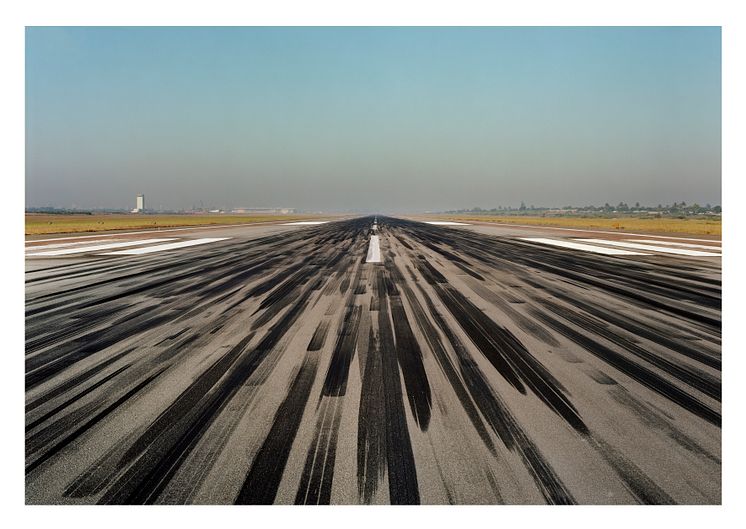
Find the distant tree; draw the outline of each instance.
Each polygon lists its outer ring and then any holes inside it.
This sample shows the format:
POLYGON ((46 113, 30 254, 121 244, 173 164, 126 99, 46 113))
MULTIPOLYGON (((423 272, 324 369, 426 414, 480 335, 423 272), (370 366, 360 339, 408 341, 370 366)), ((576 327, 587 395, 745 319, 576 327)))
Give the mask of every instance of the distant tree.
POLYGON ((525 201, 524 203, 522 200, 519 209, 521 211, 525 211, 526 209, 525 201))
POLYGON ((640 207, 640 203, 639 201, 635 203, 635 208, 639 209, 640 207))
POLYGON ((713 208, 713 211, 718 214, 722 212, 722 209, 720 205, 718 205, 713 208))

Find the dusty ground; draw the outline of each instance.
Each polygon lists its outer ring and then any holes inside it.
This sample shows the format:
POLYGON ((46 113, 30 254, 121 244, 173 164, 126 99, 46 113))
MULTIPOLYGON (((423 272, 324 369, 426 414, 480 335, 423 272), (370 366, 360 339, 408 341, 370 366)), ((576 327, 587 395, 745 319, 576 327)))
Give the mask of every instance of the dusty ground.
POLYGON ((187 226, 246 224, 281 222, 320 218, 314 215, 224 215, 210 214, 176 215, 154 214, 104 214, 82 215, 72 214, 68 215, 58 214, 25 214, 25 235, 34 235, 113 231, 117 230, 156 229, 187 226))
POLYGON ((526 216, 514 215, 506 216, 484 215, 455 214, 451 215, 441 215, 436 217, 420 216, 421 219, 436 218, 446 218, 458 221, 499 224, 510 224, 540 226, 547 226, 599 230, 614 230, 621 233, 630 232, 640 232, 704 236, 719 238, 722 232, 722 220, 718 218, 698 218, 694 217, 682 218, 669 217, 655 218, 627 216, 615 217, 545 216, 526 216))
POLYGON ((132 257, 86 255, 26 260, 26 497, 28 503, 445 503, 718 504, 721 497, 720 259, 665 256, 610 257, 539 245, 515 238, 519 230, 438 227, 396 219, 378 218, 382 263, 365 263, 373 218, 362 218, 306 228, 276 227, 211 230, 232 239, 187 249, 132 257))

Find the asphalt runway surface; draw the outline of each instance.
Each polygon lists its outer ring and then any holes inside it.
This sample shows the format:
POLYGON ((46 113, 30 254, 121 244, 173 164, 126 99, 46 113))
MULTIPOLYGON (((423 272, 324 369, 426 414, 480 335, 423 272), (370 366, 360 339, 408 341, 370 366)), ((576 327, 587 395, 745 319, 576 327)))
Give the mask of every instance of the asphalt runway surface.
POLYGON ((58 253, 82 244, 80 240, 43 241, 26 248, 26 502, 33 504, 717 504, 721 503, 721 259, 668 254, 608 255, 548 245, 525 238, 589 237, 590 232, 564 233, 508 227, 436 226, 389 217, 366 217, 313 226, 236 227, 90 238, 91 251, 58 253), (149 253, 142 243, 172 245, 149 253))

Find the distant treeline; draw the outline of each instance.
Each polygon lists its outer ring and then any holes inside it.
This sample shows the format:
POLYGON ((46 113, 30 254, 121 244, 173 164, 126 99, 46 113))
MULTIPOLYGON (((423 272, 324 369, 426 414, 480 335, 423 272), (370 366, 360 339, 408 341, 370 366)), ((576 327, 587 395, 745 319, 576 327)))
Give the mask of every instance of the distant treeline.
POLYGON ((94 212, 86 210, 69 209, 49 207, 27 207, 25 210, 26 213, 53 214, 66 215, 92 215, 94 212))
POLYGON ((443 213, 459 214, 466 213, 474 214, 503 215, 597 215, 620 214, 629 214, 665 216, 716 215, 722 214, 722 206, 709 204, 701 205, 696 203, 688 204, 682 201, 671 204, 652 206, 643 206, 638 202, 633 205, 621 202, 616 205, 606 203, 602 206, 589 205, 585 206, 574 206, 550 207, 526 205, 523 201, 519 207, 505 206, 500 206, 490 209, 484 209, 480 207, 476 207, 469 209, 451 210, 443 213))

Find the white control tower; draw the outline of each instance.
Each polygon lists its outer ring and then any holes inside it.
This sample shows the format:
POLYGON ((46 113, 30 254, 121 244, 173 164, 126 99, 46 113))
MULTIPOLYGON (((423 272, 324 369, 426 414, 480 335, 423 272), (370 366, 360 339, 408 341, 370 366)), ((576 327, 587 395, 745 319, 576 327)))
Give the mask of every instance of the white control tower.
POLYGON ((133 211, 133 212, 140 213, 144 212, 145 208, 144 194, 138 194, 136 197, 136 207, 133 211))

